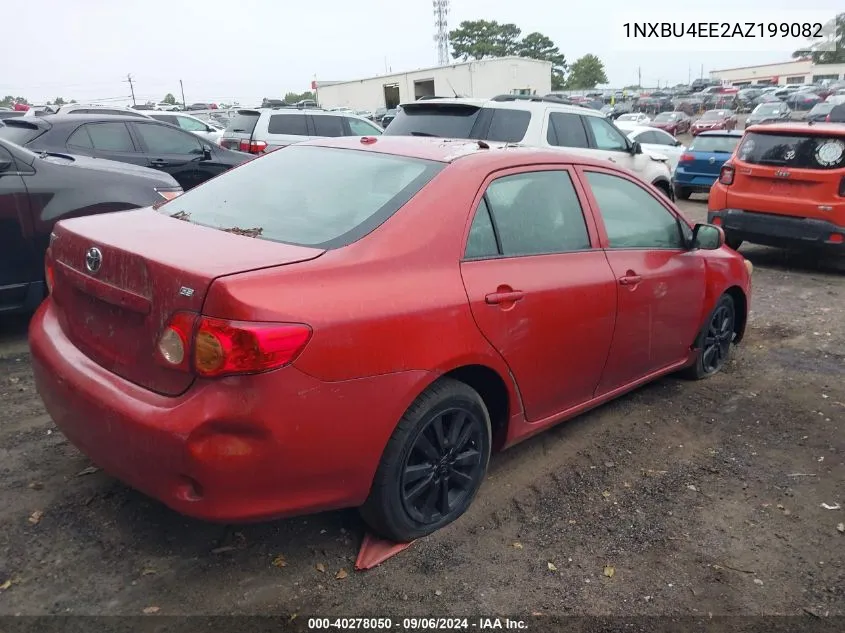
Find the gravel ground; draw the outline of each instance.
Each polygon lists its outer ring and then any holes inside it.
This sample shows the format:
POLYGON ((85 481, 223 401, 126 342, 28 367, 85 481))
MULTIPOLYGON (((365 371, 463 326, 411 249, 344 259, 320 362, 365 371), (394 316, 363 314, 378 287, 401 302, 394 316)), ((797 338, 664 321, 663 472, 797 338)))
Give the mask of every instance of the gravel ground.
MULTIPOLYGON (((496 456, 476 503, 462 519, 368 573, 351 572, 364 527, 353 510, 249 526, 210 525, 187 519, 98 472, 56 431, 34 391, 22 318, 0 322, 0 615, 19 614, 210 614, 361 615, 500 614, 730 615, 845 613, 845 535, 836 529, 845 519, 845 510, 824 508, 845 505, 842 420, 845 413, 845 286, 836 261, 822 261, 758 247, 744 247, 742 252, 755 264, 753 310, 748 334, 726 371, 707 381, 692 383, 668 377, 496 456)), ((681 206, 692 219, 703 219, 706 205, 697 197, 681 206)))

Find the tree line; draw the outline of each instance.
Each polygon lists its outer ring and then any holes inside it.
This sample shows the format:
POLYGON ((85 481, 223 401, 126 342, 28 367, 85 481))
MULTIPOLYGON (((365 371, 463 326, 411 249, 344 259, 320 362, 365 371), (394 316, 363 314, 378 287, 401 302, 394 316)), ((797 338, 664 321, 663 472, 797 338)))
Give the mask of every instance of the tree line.
POLYGON ((517 56, 552 62, 552 90, 573 89, 588 89, 608 82, 603 63, 598 57, 592 54, 587 54, 579 58, 570 65, 555 43, 547 36, 538 32, 529 33, 523 37, 521 29, 516 24, 484 20, 462 21, 459 26, 449 33, 452 57, 457 60, 468 61, 494 57, 517 56))

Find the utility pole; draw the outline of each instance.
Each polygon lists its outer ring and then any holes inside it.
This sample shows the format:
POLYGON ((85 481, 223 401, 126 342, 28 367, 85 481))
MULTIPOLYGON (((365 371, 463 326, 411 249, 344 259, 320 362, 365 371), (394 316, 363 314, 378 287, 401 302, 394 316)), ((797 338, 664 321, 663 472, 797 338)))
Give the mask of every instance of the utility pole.
POLYGON ((703 79, 703 75, 704 71, 703 70, 703 63, 701 66, 701 70, 700 79, 704 80, 703 79))
POLYGON ((133 104, 133 106, 136 105, 135 95, 134 91, 133 80, 131 74, 127 74, 127 78, 126 82, 129 84, 131 92, 133 104))
POLYGON ((641 69, 641 67, 638 67, 638 88, 642 88, 641 69))
POLYGON ((180 78, 179 83, 180 81, 180 87, 183 103, 183 109, 186 109, 186 105, 184 91, 183 82, 180 78))
POLYGON ((688 80, 687 85, 690 85, 691 83, 691 67, 692 66, 688 65, 688 80))

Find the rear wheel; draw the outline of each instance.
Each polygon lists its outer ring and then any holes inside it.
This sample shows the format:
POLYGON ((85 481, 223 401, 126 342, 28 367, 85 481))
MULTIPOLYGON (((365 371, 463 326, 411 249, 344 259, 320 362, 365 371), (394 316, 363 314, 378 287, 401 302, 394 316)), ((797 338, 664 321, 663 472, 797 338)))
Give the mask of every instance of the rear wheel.
POLYGON ((674 200, 672 188, 667 184, 663 182, 658 182, 653 185, 658 188, 669 200, 674 200))
POLYGON ((675 197, 682 200, 686 200, 690 198, 691 192, 689 189, 675 185, 674 190, 675 197))
POLYGON ((477 392, 462 382, 450 379, 441 379, 421 394, 402 417, 385 449, 368 498, 361 510, 362 516, 372 529, 382 536, 397 542, 406 542, 429 534, 459 518, 472 502, 486 473, 490 452, 491 425, 487 408, 477 392))
POLYGON ((696 342, 696 347, 700 350, 695 363, 683 372, 684 377, 696 380, 704 379, 717 373, 723 368, 729 359, 730 353, 730 347, 735 335, 735 327, 736 317, 734 300, 730 295, 724 294, 720 298, 703 327, 696 342))
POLYGON ((742 244, 744 240, 726 232, 725 237, 725 242, 729 247, 735 251, 739 249, 742 244))

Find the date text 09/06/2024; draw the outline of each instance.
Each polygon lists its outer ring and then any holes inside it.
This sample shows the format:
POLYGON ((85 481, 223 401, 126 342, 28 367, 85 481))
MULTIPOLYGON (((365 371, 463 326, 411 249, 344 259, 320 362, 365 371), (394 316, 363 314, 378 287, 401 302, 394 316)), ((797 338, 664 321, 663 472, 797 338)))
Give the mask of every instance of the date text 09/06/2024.
POLYGON ((687 37, 712 39, 727 38, 796 38, 817 39, 825 37, 824 24, 819 22, 627 22, 623 24, 626 38, 682 38, 687 37))
POLYGON ((402 619, 382 618, 308 618, 308 630, 349 630, 358 631, 371 630, 375 631, 394 630, 416 631, 437 630, 527 630, 529 625, 523 620, 500 617, 456 618, 424 617, 411 617, 402 619))

